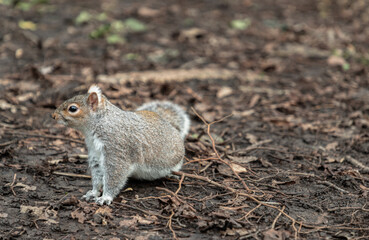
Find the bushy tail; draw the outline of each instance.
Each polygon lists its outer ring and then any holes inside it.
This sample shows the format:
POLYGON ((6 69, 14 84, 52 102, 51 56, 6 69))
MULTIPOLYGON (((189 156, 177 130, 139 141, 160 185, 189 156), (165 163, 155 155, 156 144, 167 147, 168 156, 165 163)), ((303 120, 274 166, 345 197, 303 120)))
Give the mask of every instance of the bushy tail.
POLYGON ((158 114, 164 119, 170 122, 170 124, 176 128, 180 133, 181 137, 184 139, 185 137, 188 133, 190 125, 190 120, 188 116, 182 108, 178 105, 170 102, 164 101, 153 101, 155 102, 150 102, 143 105, 138 108, 137 107, 137 111, 141 111, 144 110, 156 112, 158 114))

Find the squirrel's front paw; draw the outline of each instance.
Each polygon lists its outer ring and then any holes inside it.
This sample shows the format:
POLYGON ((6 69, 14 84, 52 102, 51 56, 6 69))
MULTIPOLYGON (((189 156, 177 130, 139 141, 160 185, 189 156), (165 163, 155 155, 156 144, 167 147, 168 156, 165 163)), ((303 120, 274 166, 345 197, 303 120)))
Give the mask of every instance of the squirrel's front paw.
POLYGON ((85 201, 96 200, 99 196, 100 195, 98 191, 92 190, 88 191, 83 197, 82 195, 82 199, 87 200, 85 201))
POLYGON ((104 196, 103 194, 103 196, 96 198, 96 203, 100 205, 105 205, 103 204, 110 205, 113 199, 113 198, 109 196, 104 196))

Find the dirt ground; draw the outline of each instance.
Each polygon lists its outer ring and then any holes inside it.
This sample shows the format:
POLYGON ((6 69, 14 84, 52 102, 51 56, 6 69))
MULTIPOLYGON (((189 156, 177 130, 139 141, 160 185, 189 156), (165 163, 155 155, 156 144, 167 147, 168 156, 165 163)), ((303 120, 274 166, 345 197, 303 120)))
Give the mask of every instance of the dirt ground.
POLYGON ((368 203, 369 181, 369 50, 369 2, 365 0, 319 0, 303 1, 272 0, 138 1, 0 0, 0 239, 262 239, 266 240, 299 239, 369 239, 369 208, 368 203), (86 91, 91 83, 98 83, 107 97, 116 105, 131 110, 150 100, 170 100, 183 106, 191 116, 192 124, 186 143, 186 162, 178 178, 172 177, 151 182, 131 180, 110 207, 82 201, 81 197, 91 186, 86 160, 86 151, 82 134, 55 123, 49 116, 57 106, 69 97, 86 91))

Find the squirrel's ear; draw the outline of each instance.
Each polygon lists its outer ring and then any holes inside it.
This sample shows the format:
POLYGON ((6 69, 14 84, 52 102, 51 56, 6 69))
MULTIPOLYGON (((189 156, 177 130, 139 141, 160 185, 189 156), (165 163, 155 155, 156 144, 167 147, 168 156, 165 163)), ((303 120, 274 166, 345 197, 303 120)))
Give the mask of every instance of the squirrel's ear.
POLYGON ((88 97, 88 101, 87 99, 88 104, 92 109, 93 111, 97 111, 96 110, 98 106, 98 97, 96 93, 94 92, 92 93, 90 93, 88 97))
POLYGON ((97 85, 93 85, 89 88, 88 92, 89 94, 88 99, 87 101, 89 105, 92 109, 94 111, 96 111, 97 108, 101 102, 102 98, 101 90, 97 85))

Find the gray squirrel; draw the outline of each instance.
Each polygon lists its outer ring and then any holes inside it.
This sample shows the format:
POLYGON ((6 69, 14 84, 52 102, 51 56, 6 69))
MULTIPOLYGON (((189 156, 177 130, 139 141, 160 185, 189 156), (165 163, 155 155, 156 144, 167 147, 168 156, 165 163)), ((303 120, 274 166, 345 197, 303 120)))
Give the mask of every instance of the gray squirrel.
POLYGON ((109 205, 122 189, 129 177, 148 180, 153 180, 170 175, 172 171, 179 171, 182 167, 185 150, 184 145, 184 139, 190 129, 190 119, 183 109, 174 103, 156 101, 145 104, 134 111, 125 111, 112 104, 102 93, 98 86, 92 85, 89 89, 87 94, 75 96, 61 104, 51 116, 60 123, 80 131, 84 134, 88 153, 88 161, 92 177, 92 190, 88 191, 82 198, 88 201, 94 200, 101 205, 105 204, 109 205))

